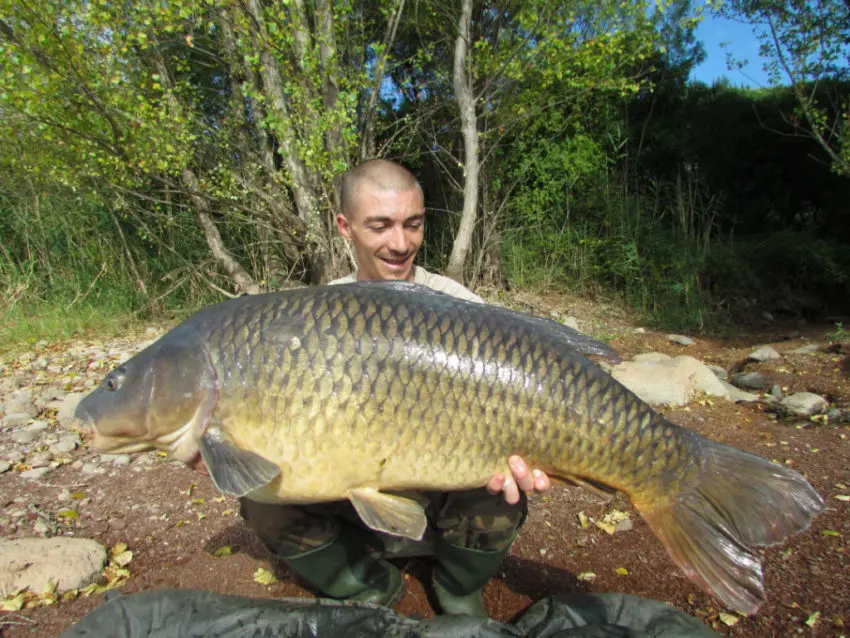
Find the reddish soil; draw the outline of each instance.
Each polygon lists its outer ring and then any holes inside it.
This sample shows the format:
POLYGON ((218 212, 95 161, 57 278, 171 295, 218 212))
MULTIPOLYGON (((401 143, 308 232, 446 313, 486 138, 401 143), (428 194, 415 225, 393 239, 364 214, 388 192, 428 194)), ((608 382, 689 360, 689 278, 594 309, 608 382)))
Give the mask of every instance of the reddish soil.
MULTIPOLYGON (((850 493, 850 423, 834 424, 776 417, 761 404, 732 404, 715 399, 666 412, 673 421, 709 437, 792 466, 804 473, 826 501, 826 510, 808 530, 780 546, 762 550, 768 601, 758 614, 730 626, 721 621, 722 606, 687 581, 668 558, 665 551, 623 496, 609 503, 577 487, 557 485, 549 494, 533 498, 529 519, 502 570, 485 588, 486 602, 492 617, 509 622, 542 597, 573 592, 624 592, 669 602, 727 636, 845 636, 850 622, 850 504, 834 497, 850 493), (597 519, 613 508, 629 512, 634 529, 610 535, 592 525, 582 530, 578 516, 579 511, 597 519), (594 572, 593 580, 578 580, 578 574, 594 572), (816 612, 821 613, 812 627, 804 623, 816 612), (629 573, 620 576, 615 569, 624 567, 629 573)), ((126 593, 169 587, 193 588, 254 597, 314 596, 306 585, 272 558, 238 516, 235 500, 221 497, 207 476, 159 458, 152 469, 134 472, 133 466, 110 468, 106 475, 86 476, 66 465, 39 482, 28 482, 9 472, 0 479, 0 504, 10 507, 19 494, 48 511, 59 506, 55 498, 63 487, 86 494, 77 504, 80 518, 58 523, 61 535, 94 538, 108 547, 123 541, 133 551, 132 576, 121 590, 126 593), (254 571, 271 567, 279 580, 269 586, 254 582, 254 571), (213 555, 221 546, 230 546, 233 555, 219 557, 213 555)), ((694 356, 730 370, 758 345, 771 344, 781 353, 811 342, 825 343, 828 326, 775 328, 736 338, 704 337, 691 347, 674 346, 659 333, 635 334, 624 325, 611 327, 611 314, 598 323, 591 316, 583 326, 598 335, 597 325, 604 322, 614 345, 625 357, 649 350, 694 356)), ((850 381, 839 368, 841 353, 818 352, 812 355, 791 355, 778 362, 757 366, 788 391, 816 391, 845 411, 850 407, 850 381)), ((6 638, 54 636, 103 602, 102 594, 0 616, 0 622, 15 622, 1 629, 6 638)), ((428 558, 399 561, 405 572, 409 591, 396 609, 405 615, 433 616, 429 590, 430 568, 428 558)), ((82 459, 94 453, 82 448, 73 454, 82 459)))

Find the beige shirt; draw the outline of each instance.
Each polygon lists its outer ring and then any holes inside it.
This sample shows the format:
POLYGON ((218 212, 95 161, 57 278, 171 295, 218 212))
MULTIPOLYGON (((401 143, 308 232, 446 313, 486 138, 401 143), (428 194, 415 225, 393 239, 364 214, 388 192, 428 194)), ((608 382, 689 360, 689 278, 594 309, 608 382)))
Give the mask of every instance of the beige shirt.
MULTIPOLYGON (((415 265, 414 276, 414 283, 425 286, 434 290, 465 300, 480 303, 485 303, 484 300, 462 285, 450 278, 429 272, 421 267, 415 265)), ((356 272, 349 275, 329 282, 329 285, 352 283, 357 281, 356 272)))

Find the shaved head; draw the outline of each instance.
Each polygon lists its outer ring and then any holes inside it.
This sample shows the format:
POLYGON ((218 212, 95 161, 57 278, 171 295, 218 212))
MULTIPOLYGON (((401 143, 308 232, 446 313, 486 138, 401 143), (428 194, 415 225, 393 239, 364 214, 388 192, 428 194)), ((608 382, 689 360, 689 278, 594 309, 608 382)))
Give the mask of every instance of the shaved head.
POLYGON ((409 170, 397 163, 383 159, 374 159, 365 161, 346 173, 343 179, 341 193, 342 211, 349 219, 358 206, 358 191, 365 186, 372 190, 383 191, 405 192, 415 189, 424 197, 421 186, 415 176, 409 170))

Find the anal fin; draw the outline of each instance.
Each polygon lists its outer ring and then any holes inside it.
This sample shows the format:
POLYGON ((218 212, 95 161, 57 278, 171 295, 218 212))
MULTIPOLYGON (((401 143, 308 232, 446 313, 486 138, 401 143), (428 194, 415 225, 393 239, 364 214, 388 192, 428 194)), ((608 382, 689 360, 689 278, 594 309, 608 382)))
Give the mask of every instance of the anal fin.
POLYGON ((238 448, 220 428, 215 426, 207 429, 200 439, 200 450, 204 461, 216 486, 221 492, 242 497, 274 480, 280 472, 280 467, 255 453, 238 448))
POLYGON ((349 498, 356 511, 365 524, 374 530, 397 536, 401 536, 415 540, 421 540, 427 526, 427 519, 424 509, 419 503, 412 499, 390 494, 385 494, 374 488, 363 487, 350 491, 349 498))

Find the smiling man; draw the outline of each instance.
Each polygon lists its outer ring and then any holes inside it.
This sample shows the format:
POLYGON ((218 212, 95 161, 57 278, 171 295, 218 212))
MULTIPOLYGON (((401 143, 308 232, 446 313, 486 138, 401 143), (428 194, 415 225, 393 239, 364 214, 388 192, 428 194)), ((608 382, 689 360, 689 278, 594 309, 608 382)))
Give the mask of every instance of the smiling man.
MULTIPOLYGON (((526 493, 550 489, 549 478, 539 470, 531 471, 524 460, 515 455, 508 460, 513 476, 494 475, 486 488, 455 492, 406 494, 426 505, 429 524, 424 541, 417 547, 365 528, 349 503, 306 506, 261 504, 242 498, 242 513, 269 549, 325 595, 335 598, 393 605, 405 591, 401 573, 386 557, 432 553, 436 561, 432 584, 443 613, 487 616, 481 590, 499 569, 528 513, 526 493)), ((422 188, 412 173, 398 164, 385 160, 370 160, 359 165, 344 176, 342 190, 342 211, 336 218, 340 233, 353 244, 358 271, 331 284, 376 280, 410 281, 469 301, 484 303, 482 299, 454 280, 429 272, 413 263, 424 239, 425 208, 422 188)))

